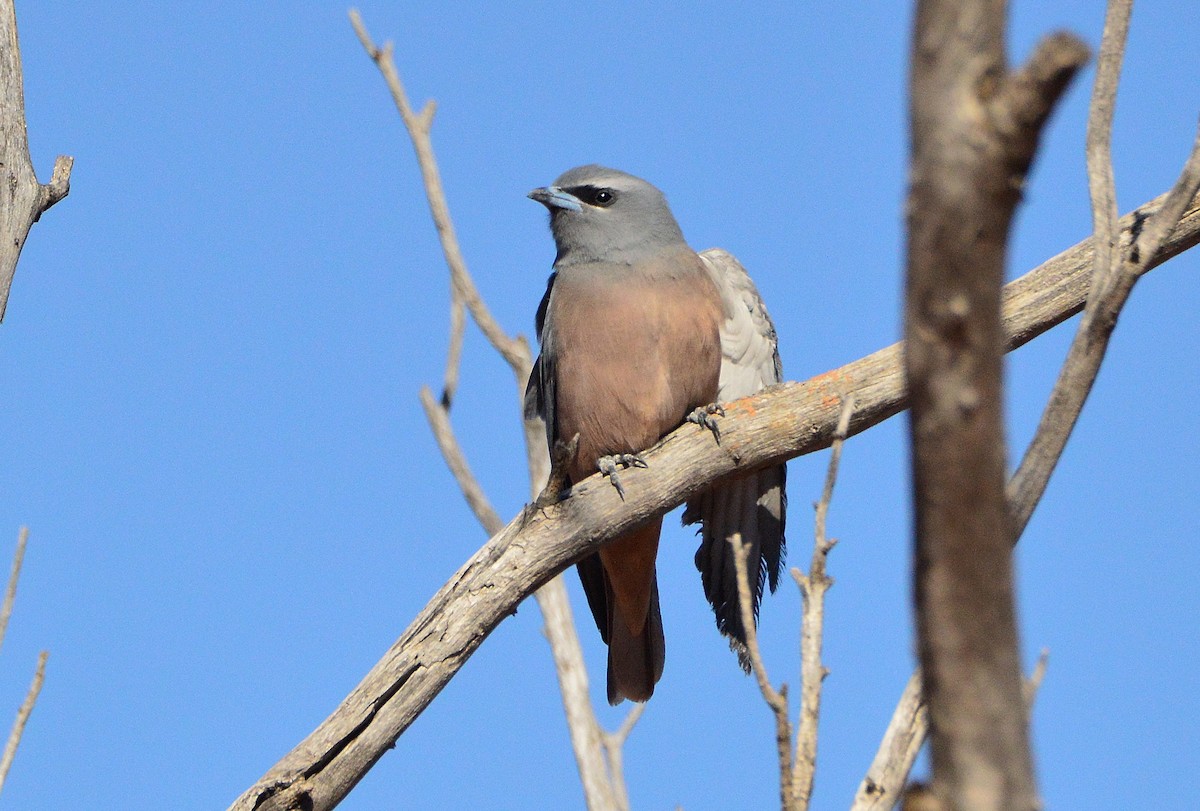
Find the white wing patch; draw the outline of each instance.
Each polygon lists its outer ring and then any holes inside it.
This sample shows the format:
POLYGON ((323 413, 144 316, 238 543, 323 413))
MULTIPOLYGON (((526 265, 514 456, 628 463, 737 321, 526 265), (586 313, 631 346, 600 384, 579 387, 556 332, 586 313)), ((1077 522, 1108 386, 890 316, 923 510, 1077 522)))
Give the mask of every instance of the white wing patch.
POLYGON ((720 292, 726 311, 726 319, 720 330, 722 361, 719 382, 718 402, 727 402, 751 395, 782 380, 782 371, 777 349, 777 336, 766 307, 749 275, 735 257, 722 249, 710 249, 699 254, 720 292))

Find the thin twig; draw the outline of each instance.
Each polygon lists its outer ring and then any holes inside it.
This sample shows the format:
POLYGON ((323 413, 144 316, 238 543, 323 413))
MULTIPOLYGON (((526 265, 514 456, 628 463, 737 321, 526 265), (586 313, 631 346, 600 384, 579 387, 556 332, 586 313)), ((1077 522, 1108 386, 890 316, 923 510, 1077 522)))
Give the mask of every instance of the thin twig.
MULTIPOLYGON (((394 62, 391 42, 379 48, 371 39, 357 10, 349 11, 350 20, 361 43, 385 79, 416 153, 429 205, 451 279, 450 310, 450 332, 442 396, 439 403, 427 387, 421 390, 421 401, 439 448, 473 512, 489 535, 497 534, 504 526, 470 469, 450 422, 449 413, 458 385, 467 310, 494 349, 505 359, 514 374, 519 402, 523 401, 524 388, 533 367, 529 343, 521 336, 510 337, 498 324, 483 301, 463 258, 453 225, 432 144, 431 133, 435 104, 429 100, 419 115, 413 112, 394 62)), ((588 808, 598 811, 611 808, 626 811, 628 806, 620 749, 644 707, 636 707, 616 735, 602 732, 592 708, 583 656, 564 585, 558 576, 535 592, 554 660, 568 726, 588 808)), ((549 475, 549 457, 542 422, 536 418, 523 420, 531 500, 543 490, 549 475)))
POLYGON ((442 407, 448 411, 452 405, 457 391, 465 331, 465 309, 457 285, 452 285, 451 292, 449 338, 447 352, 447 359, 441 401, 442 407))
POLYGON ((33 679, 29 689, 24 700, 19 708, 4 749, 3 754, 0 758, 0 790, 2 790, 5 780, 13 762, 26 725, 35 705, 44 681, 46 663, 48 656, 48 651, 42 651, 39 655, 33 679))
POLYGON ((615 731, 602 733, 601 738, 609 763, 611 786, 617 808, 627 811, 630 807, 623 769, 623 747, 630 733, 646 709, 646 703, 635 703, 632 709, 628 712, 619 728, 615 731))
POLYGON ((505 524, 493 507, 471 470, 454 433, 446 408, 437 402, 432 392, 427 386, 422 386, 419 396, 432 432, 445 461, 474 514, 489 536, 499 532, 505 524))
MULTIPOLYGON (((33 682, 27 695, 18 712, 0 760, 0 791, 14 758, 27 721, 31 713, 44 679, 44 671, 47 653, 43 651, 39 656, 33 682)), ((3 603, 0 607, 0 643, 3 642, 14 604, 17 586, 28 539, 28 527, 21 527, 3 603)))
MULTIPOLYGON (((469 273, 457 239, 429 135, 436 105, 430 100, 419 114, 412 110, 393 60, 393 45, 389 42, 380 47, 371 39, 357 10, 349 11, 350 20, 362 45, 382 73, 414 146, 432 216, 439 235, 446 262, 451 274, 453 291, 469 311, 489 342, 501 353, 515 371, 530 364, 528 343, 520 338, 510 338, 496 321, 483 301, 469 273)), ((452 374, 456 381, 457 370, 452 374)))
POLYGON ((1089 184, 1097 233, 1092 240, 1095 251, 1090 291, 1080 323, 1035 434, 1006 490, 1016 539, 1024 531, 1064 450, 1098 374, 1119 315, 1139 277, 1151 266, 1200 188, 1200 130, 1178 180, 1157 210, 1148 216, 1126 245, 1119 244, 1116 228, 1112 208, 1112 171, 1108 143, 1118 75, 1128 27, 1130 0, 1110 0, 1092 102, 1088 136, 1089 184))
POLYGON ((379 47, 371 39, 357 10, 353 9, 348 13, 354 29, 361 43, 382 74, 413 145, 421 172, 427 200, 450 274, 450 323, 446 364, 441 401, 444 408, 449 409, 457 390, 465 326, 462 277, 468 275, 450 215, 432 146, 430 134, 436 103, 430 99, 419 114, 413 111, 394 63, 392 42, 379 47))
POLYGON ((740 533, 735 533, 728 539, 733 550, 738 586, 739 605, 744 629, 747 654, 761 693, 775 719, 777 753, 779 763, 781 808, 792 809, 792 728, 789 716, 786 684, 782 684, 777 692, 771 684, 762 659, 758 642, 747 572, 748 544, 743 543, 740 533))
POLYGON ((1048 648, 1042 648, 1034 668, 1024 685, 1024 696, 1028 711, 1031 715, 1036 696, 1044 680, 1048 665, 1049 652, 1048 648))
POLYGON ((544 621, 544 633, 550 645, 569 731, 586 802, 589 809, 614 809, 618 811, 628 811, 628 800, 620 801, 624 791, 624 782, 621 773, 619 751, 615 766, 606 745, 606 732, 601 729, 589 698, 589 682, 564 580, 560 575, 553 578, 534 593, 544 621))
POLYGON ((28 527, 22 526, 19 531, 18 539, 12 563, 10 575, 3 602, 0 606, 0 646, 4 642, 8 623, 11 616, 21 569, 28 539, 28 527))
POLYGON ((821 661, 825 594, 834 581, 826 573, 826 561, 837 540, 828 538, 826 529, 827 519, 843 447, 854 410, 854 396, 848 396, 844 399, 831 447, 831 453, 822 494, 815 506, 814 546, 808 575, 803 574, 797 567, 790 570, 802 595, 801 665, 801 697, 791 784, 792 807, 803 810, 809 807, 814 782, 822 685, 828 671, 821 661))
POLYGON ((1188 158, 1176 183, 1168 193, 1160 208, 1149 219, 1133 239, 1127 260, 1130 273, 1139 277, 1145 274, 1165 249, 1168 239, 1179 225, 1192 200, 1200 189, 1200 126, 1188 158))

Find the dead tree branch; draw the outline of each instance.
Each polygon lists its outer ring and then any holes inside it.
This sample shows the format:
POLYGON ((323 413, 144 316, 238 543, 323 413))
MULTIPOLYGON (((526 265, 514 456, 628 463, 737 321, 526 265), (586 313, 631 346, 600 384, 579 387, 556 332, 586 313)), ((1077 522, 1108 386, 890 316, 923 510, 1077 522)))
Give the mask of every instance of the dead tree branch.
POLYGON ((37 180, 28 149, 23 88, 23 77, 14 4, 13 0, 0 0, 0 177, 5 177, 8 193, 0 196, 0 322, 3 319, 16 266, 30 229, 44 212, 68 194, 73 158, 61 155, 56 158, 50 184, 40 184, 37 180))
MULTIPOLYGON (((651 467, 626 473, 627 499, 623 503, 604 479, 592 478, 574 487, 570 499, 520 517, 491 540, 435 595, 405 632, 330 717, 231 805, 239 811, 286 809, 303 803, 315 811, 334 807, 422 711, 484 639, 537 586, 610 539, 679 504, 734 471, 768 465, 829 446, 836 426, 838 397, 853 394, 857 406, 847 434, 852 436, 900 412, 907 405, 901 369, 901 345, 897 344, 805 382, 784 384, 728 407, 719 448, 692 424, 681 428, 644 455, 651 467)), ((1014 349, 1078 312, 1086 298, 1092 249, 1088 239, 1006 286, 1003 321, 1007 349, 1014 349)), ((1156 266, 1200 241, 1200 200, 1194 200, 1163 248, 1148 264, 1156 266)), ((1161 197, 1121 219, 1123 234, 1162 203, 1161 197)))
POLYGON ((911 676, 898 702, 876 755, 857 791, 850 811, 890 811, 897 804, 928 731, 928 716, 919 671, 911 676))
POLYGON ((813 551, 808 575, 793 567, 790 572, 802 596, 801 643, 801 705, 793 752, 793 730, 790 718, 787 684, 781 684, 778 691, 772 686, 761 655, 747 574, 748 546, 743 544, 739 535, 731 536, 738 586, 739 607, 746 636, 746 655, 760 691, 775 720, 776 747, 779 767, 781 808, 785 811, 804 811, 809 807, 814 782, 821 690, 827 672, 821 660, 825 594, 833 581, 826 573, 826 560, 836 541, 827 537, 826 524, 842 450, 854 408, 854 398, 844 397, 832 440, 830 460, 822 493, 815 505, 815 518, 813 551))
POLYGON ((1137 232, 1118 233, 1110 141, 1115 98, 1131 8, 1131 0, 1115 0, 1109 3, 1089 117, 1087 139, 1088 174, 1095 233, 1093 243, 1099 247, 1094 256, 1089 295, 1083 315, 1036 432, 1008 488, 1015 539, 1020 536, 1042 496, 1097 377, 1117 320, 1136 282, 1165 246, 1167 235, 1176 230, 1188 204, 1200 188, 1200 131, 1176 184, 1156 208, 1142 215, 1137 232))
MULTIPOLYGON (((875 757, 856 793, 849 811, 890 811, 901 797, 911 771, 928 732, 928 712, 923 698, 919 671, 912 674, 898 702, 875 757)), ((1023 694, 1027 709, 1032 712, 1033 702, 1045 676, 1048 660, 1048 651, 1043 649, 1032 673, 1024 682, 1023 694)))
MULTIPOLYGON (((418 114, 412 110, 394 63, 392 42, 378 47, 370 37, 357 10, 352 9, 348 15, 362 45, 382 73, 414 146, 432 216, 438 233, 452 282, 452 299, 465 306, 487 339, 516 371, 531 364, 528 342, 520 337, 510 338, 491 314, 469 274, 459 245, 442 186, 430 136, 436 104, 430 100, 418 114)), ((447 366, 447 387, 442 399, 448 405, 457 382, 457 367, 462 337, 461 314, 456 317, 452 306, 452 334, 447 366)), ((519 385, 524 386, 525 377, 519 377, 519 385)))
POLYGON ((10 577, 5 592, 3 602, 0 606, 0 647, 3 643, 15 600, 16 592, 28 540, 28 528, 23 526, 19 530, 17 545, 15 550, 10 572, 10 577))
POLYGON ((1049 651, 1046 647, 1040 651, 1038 659, 1029 677, 1023 683, 1023 695, 1028 713, 1032 715, 1034 702, 1044 680, 1048 667, 1049 651))
MULTIPOLYGON (((609 762, 611 787, 616 806, 624 811, 630 808, 623 768, 623 749, 625 742, 647 707, 647 703, 636 703, 626 715, 620 727, 613 732, 601 732, 601 740, 609 762)), ((553 583, 562 581, 556 579, 553 583)))
MULTIPOLYGON (((412 111, 393 59, 391 42, 379 47, 372 41, 357 11, 351 10, 350 18, 359 40, 384 77, 415 150, 435 226, 439 234, 451 281, 450 337, 443 393, 439 403, 427 388, 421 390, 421 403, 443 456, 476 517, 489 535, 496 535, 504 526, 470 469, 451 426, 449 412, 457 386, 464 331, 465 311, 469 312, 491 345, 508 362, 517 383, 518 404, 522 399, 532 365, 530 347, 523 336, 509 337, 493 318, 470 275, 458 243, 432 145, 431 134, 434 105, 430 100, 419 115, 412 111)), ((556 668, 566 718, 588 808, 592 811, 623 811, 628 808, 620 749, 633 726, 632 721, 614 736, 603 732, 596 718, 590 699, 586 669, 565 586, 557 577, 536 592, 556 668)), ((543 425, 537 418, 523 421, 532 499, 544 488, 550 471, 543 425)), ((634 722, 641 714, 640 708, 630 713, 634 722)))
MULTIPOLYGON (((14 759, 28 719, 32 712, 42 685, 48 652, 42 651, 39 656, 32 684, 23 702, 18 711, 0 759, 0 791, 3 786, 14 759)), ((11 616, 28 539, 28 527, 21 527, 3 602, 0 606, 0 645, 2 645, 11 616)))
POLYGON ((801 698, 791 782, 792 786, 791 807, 801 811, 809 807, 814 783, 822 686, 828 672, 822 661, 825 595, 834 582, 826 573, 827 558, 837 541, 827 536, 827 518, 837 477, 842 451, 855 405, 853 395, 844 399, 831 446, 831 452, 822 494, 815 507, 814 545, 808 574, 793 566, 791 573, 800 590, 802 598, 801 665, 801 698))
MULTIPOLYGON (((1117 85, 1132 5, 1127 0, 1119 0, 1108 7, 1090 110, 1087 143, 1089 185, 1095 234, 1093 242, 1102 248, 1092 254, 1092 272, 1085 275, 1089 291, 1085 312, 1033 442, 1006 488, 1015 544, 1040 500, 1093 383, 1119 313, 1135 283, 1149 265, 1166 258, 1155 251, 1175 252, 1175 246, 1165 237, 1173 231, 1186 230, 1187 211, 1200 183, 1200 137, 1172 191, 1141 208, 1132 217, 1117 222, 1113 171, 1109 146, 1117 85)), ((859 790, 854 809, 889 807, 898 794, 924 737, 926 722, 923 705, 913 700, 918 677, 915 673, 895 712, 875 762, 859 790), (894 747, 896 740, 912 741, 913 747, 894 747)), ((1026 689, 1028 701, 1045 668, 1044 654, 1026 689)))
POLYGON ((910 391, 918 648, 930 721, 934 794, 947 809, 1031 810, 1038 804, 1023 700, 1011 561, 1012 541, 1005 494, 1005 447, 1001 407, 1004 340, 1000 306, 1009 229, 1044 123, 1071 78, 1087 59, 1088 49, 1075 37, 1061 33, 1041 41, 1025 67, 1010 74, 1005 58, 1005 4, 1000 0, 922 0, 918 5, 911 59, 910 118, 912 153, 907 209, 906 374, 910 391))
POLYGON ((775 738, 780 778, 780 790, 781 808, 787 811, 795 809, 793 797, 792 734, 787 685, 782 683, 777 691, 771 683, 765 668, 757 638, 757 632, 747 572, 748 545, 743 543, 739 532, 728 538, 734 552, 734 560, 738 586, 739 605, 745 632, 746 654, 762 696, 772 713, 775 723, 775 738))
POLYGON ((13 762, 26 725, 35 705, 44 681, 46 663, 48 658, 48 651, 42 651, 39 655, 32 682, 24 700, 19 708, 5 745, 3 753, 0 757, 0 791, 2 789, 13 762))
MULTIPOLYGON (((892 807, 899 796, 928 731, 928 718, 921 692, 919 671, 911 677, 895 709, 876 756, 857 792, 851 811, 883 811, 892 807)), ((1014 523, 1014 539, 1019 539, 1043 494, 1050 475, 1063 449, 1070 430, 1082 407, 1079 386, 1068 386, 1077 393, 1071 404, 1071 414, 1064 416, 1043 415, 1042 423, 1058 427, 1053 445, 1049 441, 1050 433, 1040 429, 1020 467, 1008 483, 1007 492, 1010 514, 1014 523), (1042 442, 1049 450, 1038 450, 1042 442)), ((1198 201, 1194 200, 1180 220, 1174 212, 1179 210, 1178 199, 1186 193, 1178 183, 1173 191, 1175 199, 1168 203, 1169 195, 1163 195, 1122 219, 1119 239, 1129 256, 1142 255, 1133 245, 1147 234, 1144 224, 1153 217, 1161 223, 1177 220, 1174 235, 1188 231, 1198 201)), ((1092 276, 1085 256, 1075 255, 1071 262, 1076 280, 1071 286, 1073 297, 1084 294, 1092 276)), ((1146 254, 1148 265, 1134 267, 1135 278, 1145 273, 1148 267, 1180 252, 1183 244, 1168 236, 1157 254, 1146 254)), ((1081 346, 1093 352, 1092 365, 1096 362, 1096 345, 1080 338, 1085 331, 1082 322, 1072 347, 1081 346)), ((1195 174, 1196 148, 1183 177, 1195 174)), ((1041 659, 1032 679, 1036 685, 1045 669, 1041 659)), ((1006 288, 1006 301, 1011 300, 1014 286, 1024 280, 1018 280, 1006 288)), ((1048 410, 1058 401, 1052 394, 1048 410)), ((1162 237, 1152 236, 1148 246, 1162 237)), ((1065 366, 1072 365, 1069 354, 1065 366)), ((1057 259, 1074 253, 1075 249, 1057 259)))

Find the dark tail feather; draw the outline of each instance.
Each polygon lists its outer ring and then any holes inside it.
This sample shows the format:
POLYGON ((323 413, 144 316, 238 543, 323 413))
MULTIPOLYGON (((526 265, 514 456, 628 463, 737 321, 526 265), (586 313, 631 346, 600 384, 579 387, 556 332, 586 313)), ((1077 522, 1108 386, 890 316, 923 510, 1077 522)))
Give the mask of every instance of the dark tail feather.
POLYGON ((745 631, 740 610, 736 569, 729 539, 738 533, 749 546, 747 569, 753 612, 756 620, 764 584, 775 590, 783 563, 785 548, 786 494, 785 490, 786 466, 780 465, 725 479, 713 489, 689 503, 683 517, 684 524, 701 523, 701 543, 695 558, 706 596, 714 610, 718 629, 730 639, 731 648, 737 653, 743 669, 750 669, 745 647, 745 631))
POLYGON ((594 553, 579 562, 577 566, 577 571, 594 620, 604 642, 609 643, 609 601, 605 576, 599 553, 594 553))
POLYGON ((641 633, 634 635, 613 609, 614 602, 610 590, 609 599, 607 695, 609 703, 614 706, 626 698, 643 703, 650 698, 663 672, 665 657, 665 644, 657 585, 655 581, 646 621, 641 633))

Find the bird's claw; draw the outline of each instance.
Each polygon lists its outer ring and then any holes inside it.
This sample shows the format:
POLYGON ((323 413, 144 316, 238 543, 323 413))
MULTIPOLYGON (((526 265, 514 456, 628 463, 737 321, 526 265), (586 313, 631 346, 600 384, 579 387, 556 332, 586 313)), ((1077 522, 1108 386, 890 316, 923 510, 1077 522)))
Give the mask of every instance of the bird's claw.
POLYGON ((640 454, 621 453, 602 457, 597 462, 597 468, 603 475, 608 477, 612 485, 623 501, 625 497, 625 490, 618 473, 619 468, 632 468, 636 467, 647 468, 647 464, 640 454))
POLYGON ((720 429, 716 416, 725 417, 725 408, 719 403, 714 402, 704 406, 697 407, 686 417, 686 421, 696 424, 711 431, 716 442, 720 445, 720 429))

